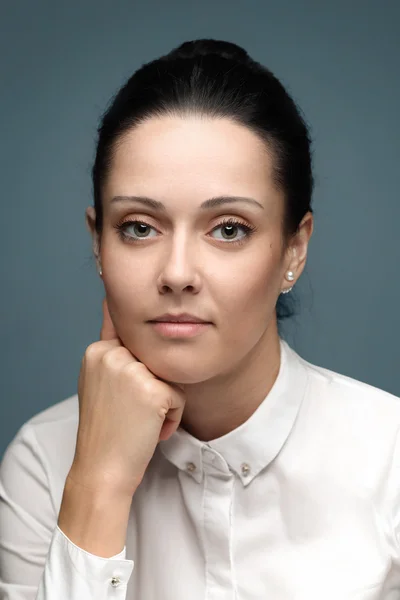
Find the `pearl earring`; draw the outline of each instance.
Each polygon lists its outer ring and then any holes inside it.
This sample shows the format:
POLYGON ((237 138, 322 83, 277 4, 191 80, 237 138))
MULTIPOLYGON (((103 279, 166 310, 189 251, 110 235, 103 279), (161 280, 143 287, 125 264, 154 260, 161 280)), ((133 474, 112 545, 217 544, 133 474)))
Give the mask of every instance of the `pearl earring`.
MULTIPOLYGON (((294 275, 293 271, 288 271, 286 277, 287 280, 289 281, 293 281, 294 279, 294 275)), ((293 288, 293 286, 292 286, 289 288, 281 291, 282 295, 283 294, 289 293, 293 288)))
POLYGON ((102 276, 102 269, 100 265, 99 271, 98 271, 100 276, 102 276))

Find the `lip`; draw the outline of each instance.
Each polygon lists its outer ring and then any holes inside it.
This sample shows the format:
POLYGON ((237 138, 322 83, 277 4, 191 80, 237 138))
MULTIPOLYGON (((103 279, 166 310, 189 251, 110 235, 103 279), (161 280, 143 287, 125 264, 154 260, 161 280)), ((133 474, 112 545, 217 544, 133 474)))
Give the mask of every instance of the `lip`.
POLYGON ((179 323, 210 323, 200 318, 188 313, 173 314, 171 313, 166 313, 153 319, 148 322, 158 322, 179 323))
POLYGON ((149 322, 157 332, 166 337, 177 338, 184 338, 196 336, 206 331, 211 324, 204 322, 197 323, 181 322, 170 322, 151 321, 149 322))

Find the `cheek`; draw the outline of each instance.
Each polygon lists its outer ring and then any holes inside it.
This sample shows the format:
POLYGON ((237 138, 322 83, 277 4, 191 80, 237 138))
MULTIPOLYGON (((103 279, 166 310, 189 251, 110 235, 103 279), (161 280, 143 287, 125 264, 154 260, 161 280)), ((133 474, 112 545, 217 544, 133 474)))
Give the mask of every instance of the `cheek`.
POLYGON ((141 265, 131 260, 113 260, 109 257, 104 261, 103 276, 103 282, 110 307, 110 313, 112 308, 114 309, 113 314, 116 320, 121 319, 125 319, 125 323, 130 321, 134 322, 148 318, 149 306, 149 292, 152 284, 149 280, 152 274, 141 265))
POLYGON ((223 278, 215 279, 213 285, 219 298, 220 307, 225 311, 230 313, 252 315, 260 311, 264 314, 269 311, 269 307, 275 305, 276 301, 276 296, 279 274, 276 262, 272 258, 262 261, 258 258, 240 270, 236 269, 230 273, 225 273, 223 278))
POLYGON ((105 284, 119 295, 123 295, 131 290, 135 287, 143 282, 146 274, 151 275, 144 267, 143 262, 140 258, 140 254, 126 243, 121 242, 115 233, 108 230, 104 237, 103 252, 102 250, 103 277, 105 284))

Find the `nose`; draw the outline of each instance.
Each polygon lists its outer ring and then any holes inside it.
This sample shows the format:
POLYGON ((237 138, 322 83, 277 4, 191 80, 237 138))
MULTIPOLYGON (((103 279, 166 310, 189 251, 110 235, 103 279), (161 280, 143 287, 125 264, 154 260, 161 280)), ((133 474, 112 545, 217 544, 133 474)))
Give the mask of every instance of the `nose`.
POLYGON ((199 288, 199 275, 196 257, 198 257, 198 248, 197 253, 194 242, 181 234, 179 240, 177 236, 172 242, 170 250, 165 250, 165 255, 162 259, 162 264, 159 277, 159 283, 160 289, 168 288, 174 292, 178 293, 185 289, 196 290, 199 288))

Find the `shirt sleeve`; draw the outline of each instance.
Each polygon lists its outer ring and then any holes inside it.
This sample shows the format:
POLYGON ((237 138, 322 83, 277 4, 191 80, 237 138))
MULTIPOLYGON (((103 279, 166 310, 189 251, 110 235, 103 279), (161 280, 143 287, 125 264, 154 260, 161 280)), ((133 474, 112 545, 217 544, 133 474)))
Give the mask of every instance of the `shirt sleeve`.
POLYGON ((109 600, 125 600, 128 582, 135 562, 126 559, 126 547, 118 555, 108 558, 99 557, 89 553, 72 543, 57 525, 58 516, 53 502, 44 458, 31 425, 25 424, 19 431, 6 450, 0 465, 0 600, 109 600))
POLYGON ((78 547, 61 530, 57 525, 53 535, 43 575, 40 582, 36 600, 51 600, 55 598, 69 600, 125 600, 128 582, 133 569, 133 561, 125 559, 126 547, 118 554, 109 558, 105 558, 94 555, 78 547))

